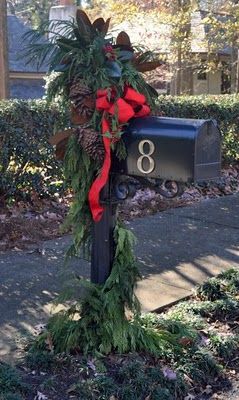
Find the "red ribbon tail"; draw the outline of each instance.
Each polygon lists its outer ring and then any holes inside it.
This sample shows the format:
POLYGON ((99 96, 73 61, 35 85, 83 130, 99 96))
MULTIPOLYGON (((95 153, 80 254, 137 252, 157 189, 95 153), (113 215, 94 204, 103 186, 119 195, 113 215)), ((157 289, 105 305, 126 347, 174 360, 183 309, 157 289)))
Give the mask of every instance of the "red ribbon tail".
POLYGON ((124 98, 119 98, 114 102, 115 94, 113 90, 109 93, 113 95, 113 99, 108 100, 109 90, 106 89, 97 91, 96 109, 104 111, 102 122, 102 131, 105 154, 104 162, 99 176, 96 178, 91 187, 88 196, 89 204, 93 219, 97 223, 102 217, 104 210, 100 203, 100 192, 107 183, 111 165, 111 143, 115 140, 112 136, 112 129, 106 117, 107 113, 113 115, 117 115, 119 123, 127 123, 133 116, 138 117, 146 116, 150 114, 150 109, 146 102, 145 96, 139 93, 132 88, 127 86, 125 90, 124 98), (109 137, 110 133, 112 137, 109 137))
MULTIPOLYGON (((103 135, 103 140, 105 151, 105 156, 103 165, 99 176, 95 180, 92 185, 89 192, 88 197, 90 207, 93 219, 95 222, 99 222, 104 212, 104 208, 100 204, 100 193, 103 188, 106 184, 108 180, 111 163, 111 139, 103 135)), ((105 126, 109 125, 104 121, 103 121, 105 126)))

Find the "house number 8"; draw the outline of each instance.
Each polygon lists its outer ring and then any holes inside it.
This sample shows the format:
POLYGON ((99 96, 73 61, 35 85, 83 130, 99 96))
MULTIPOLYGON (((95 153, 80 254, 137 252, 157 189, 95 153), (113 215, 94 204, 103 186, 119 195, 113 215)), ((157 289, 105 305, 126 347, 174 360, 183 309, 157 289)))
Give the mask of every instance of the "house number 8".
POLYGON ((151 157, 153 154, 155 150, 155 146, 153 142, 149 140, 141 140, 138 146, 139 153, 142 155, 138 158, 137 162, 137 166, 138 170, 142 173, 148 174, 152 172, 154 170, 155 166, 155 162, 153 158, 151 157), (143 168, 143 160, 146 158, 148 161, 148 168, 146 169, 143 168), (146 153, 144 149, 145 145, 147 145, 148 149, 148 150, 146 153))

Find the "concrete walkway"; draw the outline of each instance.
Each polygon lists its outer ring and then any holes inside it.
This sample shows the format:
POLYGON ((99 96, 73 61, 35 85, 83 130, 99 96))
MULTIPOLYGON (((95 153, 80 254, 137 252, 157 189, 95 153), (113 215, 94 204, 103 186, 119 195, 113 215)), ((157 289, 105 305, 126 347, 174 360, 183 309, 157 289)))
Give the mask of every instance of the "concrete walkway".
MULTIPOLYGON (((173 209, 145 218, 135 220, 130 226, 138 238, 136 252, 144 279, 138 285, 137 292, 144 310, 149 311, 155 310, 190 294, 193 287, 207 277, 217 274, 223 269, 231 267, 239 267, 239 194, 205 201, 189 207, 173 209)), ((31 335, 35 325, 46 321, 52 307, 52 302, 75 270, 84 277, 89 277, 89 266, 87 262, 77 259, 72 260, 67 269, 63 267, 63 261, 65 250, 70 242, 69 236, 43 243, 41 251, 18 252, 0 253, 0 360, 11 361, 18 356, 18 350, 21 346, 22 336, 31 335)))

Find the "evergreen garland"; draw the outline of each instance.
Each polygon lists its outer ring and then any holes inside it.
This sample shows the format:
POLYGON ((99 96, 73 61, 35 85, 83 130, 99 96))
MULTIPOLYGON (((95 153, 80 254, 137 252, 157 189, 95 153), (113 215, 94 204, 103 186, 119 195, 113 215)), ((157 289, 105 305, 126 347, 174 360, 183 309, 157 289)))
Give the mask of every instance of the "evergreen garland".
POLYGON ((72 136, 69 140, 64 162, 64 166, 65 178, 69 181, 74 192, 74 199, 69 212, 66 218, 63 228, 67 229, 71 228, 73 235, 73 245, 68 249, 67 256, 77 255, 82 247, 83 246, 83 251, 86 250, 90 239, 92 227, 92 220, 87 201, 86 201, 89 190, 97 168, 95 164, 83 150, 77 141, 76 136, 72 136))
POLYGON ((132 250, 135 239, 131 231, 124 228, 119 222, 115 229, 115 240, 117 244, 115 257, 111 274, 103 285, 94 284, 84 280, 80 281, 80 286, 85 289, 85 295, 83 299, 79 299, 66 311, 60 312, 51 318, 48 324, 48 331, 41 336, 36 344, 39 347, 44 347, 48 342, 49 334, 54 346, 54 352, 64 352, 77 351, 86 354, 107 354, 113 351, 121 353, 146 350, 155 355, 163 354, 172 341, 175 346, 176 344, 174 336, 170 335, 168 331, 156 329, 144 325, 141 320, 140 307, 138 300, 134 293, 135 284, 140 277, 132 250))
MULTIPOLYGON (((91 116, 92 101, 97 101, 90 94, 107 89, 107 98, 112 104, 124 96, 125 88, 129 87, 136 91, 139 96, 144 95, 147 102, 146 107, 153 109, 157 93, 145 81, 140 72, 155 68, 161 64, 150 51, 144 52, 139 49, 134 49, 127 34, 122 31, 115 40, 107 35, 109 21, 98 18, 92 25, 84 11, 77 10, 76 22, 70 21, 53 21, 40 27, 38 31, 30 32, 26 35, 31 42, 25 54, 31 60, 43 61, 49 59, 50 71, 54 71, 54 76, 48 85, 48 98, 51 102, 56 96, 60 96, 63 102, 70 105, 69 96, 73 99, 71 103, 72 113, 71 124, 73 129, 84 121, 82 127, 99 133, 100 140, 102 140, 102 125, 106 119, 111 129, 103 134, 111 139, 111 150, 119 157, 125 157, 125 149, 120 139, 123 132, 119 119, 117 105, 113 114, 96 109, 91 116), (38 43, 39 36, 50 32, 56 32, 53 40, 49 43, 38 43)), ((50 319, 47 332, 39 340, 40 345, 45 345, 46 336, 50 335, 56 352, 76 350, 86 353, 97 351, 104 354, 114 351, 123 352, 145 349, 157 354, 160 350, 159 338, 164 334, 144 328, 140 321, 140 305, 134 293, 135 284, 140 277, 133 252, 134 235, 118 221, 114 233, 116 249, 111 274, 103 285, 95 284, 81 280, 80 284, 86 289, 84 299, 75 299, 75 303, 67 311, 59 313, 50 319)), ((73 243, 68 252, 69 256, 79 253, 80 249, 88 249, 90 242, 93 222, 88 200, 88 194, 92 184, 102 167, 99 162, 91 157, 91 146, 95 145, 89 141, 87 154, 76 133, 77 129, 67 130, 56 135, 52 142, 58 147, 58 154, 64 154, 64 147, 68 141, 64 159, 65 175, 75 194, 74 200, 65 223, 65 227, 71 227, 73 232, 73 243)))

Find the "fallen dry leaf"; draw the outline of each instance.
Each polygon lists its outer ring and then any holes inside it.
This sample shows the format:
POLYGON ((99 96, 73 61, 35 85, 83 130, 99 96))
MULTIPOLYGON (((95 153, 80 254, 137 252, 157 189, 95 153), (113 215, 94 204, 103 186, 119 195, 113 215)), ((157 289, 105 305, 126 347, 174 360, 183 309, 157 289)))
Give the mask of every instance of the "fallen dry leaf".
POLYGON ((37 390, 37 394, 34 398, 34 400, 48 400, 48 397, 42 393, 38 391, 37 390))
POLYGON ((54 347, 52 338, 50 334, 48 334, 46 339, 45 342, 51 352, 55 351, 54 350, 54 347))
POLYGON ((184 396, 184 400, 194 400, 195 398, 196 397, 191 394, 188 394, 185 398, 184 396))

